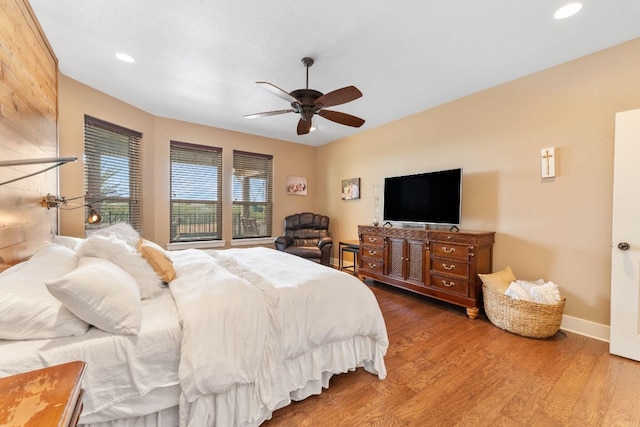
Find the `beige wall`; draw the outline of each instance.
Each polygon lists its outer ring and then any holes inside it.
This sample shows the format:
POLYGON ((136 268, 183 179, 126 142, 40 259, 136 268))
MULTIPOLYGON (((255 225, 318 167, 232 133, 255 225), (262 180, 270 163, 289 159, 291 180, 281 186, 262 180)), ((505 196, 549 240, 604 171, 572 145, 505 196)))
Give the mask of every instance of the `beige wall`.
MULTIPOLYGON (((61 188, 60 193, 68 198, 84 194, 83 163, 82 159, 84 120, 85 114, 143 133, 143 236, 164 246, 168 243, 169 229, 169 141, 174 140, 223 148, 223 200, 229 208, 223 211, 223 240, 231 241, 231 195, 232 153, 234 149, 274 155, 274 235, 281 234, 283 228, 281 218, 291 213, 315 210, 317 194, 315 158, 317 148, 153 116, 141 110, 64 76, 60 76, 60 155, 77 155, 80 161, 61 169, 60 174, 61 188), (307 196, 286 195, 286 179, 287 175, 307 176, 309 188, 307 196)), ((61 234, 77 236, 84 236, 84 209, 61 211, 61 234)))
POLYGON ((640 39, 633 41, 508 83, 319 148, 317 160, 318 168, 319 204, 331 216, 334 239, 357 238, 357 224, 371 223, 373 215, 372 188, 383 187, 384 177, 458 167, 464 168, 462 229, 497 231, 494 253, 494 271, 510 265, 518 278, 530 280, 542 278, 558 283, 567 299, 565 315, 609 325, 613 154, 615 113, 640 107, 640 39), (556 146, 556 178, 540 179, 540 149, 556 146), (361 177, 361 200, 341 201, 339 191, 341 178, 361 177))

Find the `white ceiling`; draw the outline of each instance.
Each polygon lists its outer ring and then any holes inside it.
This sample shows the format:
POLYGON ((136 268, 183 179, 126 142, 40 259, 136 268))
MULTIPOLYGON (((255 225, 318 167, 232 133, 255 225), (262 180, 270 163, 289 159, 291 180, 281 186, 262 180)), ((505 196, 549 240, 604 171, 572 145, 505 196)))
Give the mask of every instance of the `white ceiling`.
POLYGON ((640 0, 583 0, 584 7, 579 14, 559 22, 552 17, 555 10, 570 0, 398 0, 394 2, 374 0, 192 0, 90 0, 29 0, 59 60, 61 73, 155 115, 315 146, 321 145, 517 78, 640 36, 640 0), (267 81, 289 92, 305 87, 305 69, 300 60, 308 55, 317 61, 309 70, 309 87, 325 93, 353 84, 363 92, 363 98, 330 109, 361 117, 367 121, 359 130, 315 117, 316 131, 308 135, 296 136, 298 116, 293 113, 250 120, 242 118, 246 114, 291 108, 286 101, 257 86, 255 81, 267 81), (129 65, 114 58, 117 51, 132 55, 137 61, 129 65))

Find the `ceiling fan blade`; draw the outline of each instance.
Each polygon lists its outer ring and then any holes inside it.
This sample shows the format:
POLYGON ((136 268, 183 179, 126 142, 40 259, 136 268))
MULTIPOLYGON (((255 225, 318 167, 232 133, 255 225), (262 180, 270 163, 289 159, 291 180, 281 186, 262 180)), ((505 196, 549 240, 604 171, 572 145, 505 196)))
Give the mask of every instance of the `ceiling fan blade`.
POLYGON ((321 116, 327 119, 343 125, 354 127, 358 127, 362 126, 365 122, 365 120, 355 116, 340 112, 329 110, 321 110, 317 113, 321 116))
POLYGON ((270 83, 266 82, 255 82, 266 90, 275 95, 289 102, 289 103, 300 102, 296 98, 292 96, 287 92, 280 88, 270 83))
POLYGON ((279 110, 264 112, 246 115, 243 116, 244 118, 251 119, 262 117, 270 116, 294 112, 294 110, 292 109, 288 109, 284 110, 279 110))
POLYGON ((314 103, 316 105, 322 104, 323 107, 329 107, 338 105, 346 103, 354 100, 361 97, 362 93, 354 86, 349 86, 339 89, 338 89, 323 95, 316 99, 314 103))
POLYGON ((297 130, 297 134, 300 135, 304 135, 309 133, 311 128, 312 123, 311 119, 308 120, 300 119, 298 123, 297 130))

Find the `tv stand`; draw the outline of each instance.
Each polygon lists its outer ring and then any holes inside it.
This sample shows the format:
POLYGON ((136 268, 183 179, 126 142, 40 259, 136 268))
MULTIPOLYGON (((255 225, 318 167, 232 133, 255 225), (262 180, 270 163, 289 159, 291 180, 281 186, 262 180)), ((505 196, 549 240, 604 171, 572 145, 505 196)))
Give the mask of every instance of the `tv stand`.
POLYGON ((377 281, 464 307, 469 318, 477 319, 482 303, 481 282, 477 274, 491 273, 492 269, 492 254, 495 232, 481 232, 434 230, 357 226, 360 246, 359 274, 377 281))

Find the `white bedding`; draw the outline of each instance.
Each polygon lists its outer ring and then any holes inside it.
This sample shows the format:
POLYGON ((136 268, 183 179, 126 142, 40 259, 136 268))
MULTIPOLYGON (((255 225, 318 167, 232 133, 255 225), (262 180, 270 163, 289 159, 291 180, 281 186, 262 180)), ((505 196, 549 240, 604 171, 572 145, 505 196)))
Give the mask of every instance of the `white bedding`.
POLYGON ((136 336, 114 335, 93 327, 83 336, 23 341, 8 341, 0 340, 0 376, 6 376, 76 360, 84 360, 87 364, 83 384, 85 391, 83 401, 84 409, 79 423, 89 423, 109 420, 103 413, 112 406, 130 399, 144 395, 155 389, 179 384, 177 369, 179 362, 181 333, 176 310, 170 293, 167 289, 161 296, 142 302, 142 325, 140 333, 136 336))
POLYGON ((183 391, 181 425, 201 426, 257 425, 270 416, 273 410, 290 402, 290 393, 305 387, 310 380, 326 386, 330 375, 362 367, 383 379, 387 375, 383 359, 388 346, 386 330, 379 307, 372 292, 352 276, 301 258, 266 248, 252 248, 221 251, 176 252, 171 254, 175 264, 190 263, 190 268, 170 284, 184 328, 180 374, 183 391), (204 277, 209 278, 205 284, 199 280, 204 277))
MULTIPOLYGON (((379 307, 371 290, 351 275, 288 254, 265 248, 213 251, 192 250, 169 252, 177 274, 168 291, 155 298, 142 301, 142 329, 138 336, 114 335, 92 328, 84 336, 30 341, 0 341, 0 377, 73 360, 85 360, 87 369, 83 383, 85 391, 81 423, 96 423, 127 415, 143 415, 144 406, 126 405, 142 396, 153 396, 153 392, 175 397, 176 384, 180 387, 180 424, 186 426, 228 426, 257 425, 269 418, 274 410, 327 388, 330 376, 361 367, 383 379, 387 375, 383 359, 388 346, 386 330, 379 307)), ((170 399, 162 399, 162 407, 149 406, 151 413, 170 406, 170 399)))

